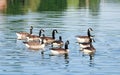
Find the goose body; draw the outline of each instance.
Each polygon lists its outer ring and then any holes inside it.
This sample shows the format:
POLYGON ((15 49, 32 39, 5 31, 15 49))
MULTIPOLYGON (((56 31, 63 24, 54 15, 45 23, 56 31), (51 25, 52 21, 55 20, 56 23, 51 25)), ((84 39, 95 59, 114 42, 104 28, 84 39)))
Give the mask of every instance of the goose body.
POLYGON ((44 43, 49 44, 51 44, 54 40, 55 42, 55 33, 58 33, 56 29, 55 28, 52 32, 52 37, 46 36, 41 37, 43 40, 44 38, 44 43))
POLYGON ((54 41, 56 40, 51 37, 46 37, 48 36, 44 37, 43 36, 44 41, 46 44, 50 44, 54 41))
POLYGON ((69 50, 68 49, 60 48, 52 48, 51 51, 52 55, 56 55, 65 54, 69 52, 69 50))
POLYGON ((95 54, 96 50, 92 44, 92 39, 90 37, 90 43, 86 44, 88 45, 84 44, 80 44, 82 45, 86 45, 86 47, 83 47, 82 50, 83 53, 90 56, 90 60, 92 60, 93 55, 95 54), (87 46, 88 46, 88 47, 87 48, 87 46))
POLYGON ((44 50, 45 45, 43 41, 41 43, 39 42, 34 41, 30 41, 28 42, 23 42, 26 46, 27 48, 35 50, 40 50, 38 49, 44 50))
POLYGON ((25 32, 18 32, 16 33, 18 41, 19 40, 25 40, 28 35, 29 37, 32 33, 33 27, 31 25, 30 32, 31 33, 25 32))
POLYGON ((31 35, 30 34, 26 32, 18 32, 20 33, 16 33, 16 34, 18 38, 16 39, 21 40, 25 40, 27 36, 31 35))
POLYGON ((27 41, 36 41, 40 40, 40 37, 35 35, 31 35, 27 37, 27 41))
POLYGON ((52 55, 57 55, 64 54, 68 54, 69 52, 68 46, 69 42, 70 41, 66 41, 65 44, 65 48, 51 48, 50 50, 52 55))
POLYGON ((52 47, 62 47, 64 43, 62 40, 62 38, 63 37, 59 36, 59 40, 56 40, 52 42, 52 47))
POLYGON ((90 44, 90 47, 83 48, 82 53, 83 51, 83 56, 84 54, 89 55, 90 59, 91 60, 92 60, 94 55, 96 51, 96 49, 92 46, 94 45, 90 44))
POLYGON ((80 46, 80 50, 84 49, 82 48, 90 47, 90 43, 80 43, 79 46, 80 46))
POLYGON ((89 42, 85 43, 87 42, 83 43, 79 43, 80 49, 81 51, 84 47, 85 48, 92 46, 92 41, 95 42, 95 40, 89 37, 89 42))
POLYGON ((45 32, 43 31, 45 30, 41 29, 40 28, 39 35, 29 35, 27 38, 28 41, 36 41, 41 40, 41 36, 42 32, 45 32))
POLYGON ((93 38, 93 36, 91 36, 90 31, 93 31, 92 28, 88 28, 87 34, 89 35, 85 36, 76 36, 77 41, 81 43, 89 43, 89 41, 90 43, 89 38, 93 38))
POLYGON ((95 53, 96 49, 94 48, 92 44, 90 44, 90 47, 83 48, 83 53, 86 54, 90 55, 95 53))
POLYGON ((77 36, 77 38, 76 38, 78 42, 84 43, 84 42, 88 43, 89 41, 89 37, 87 36, 77 36))

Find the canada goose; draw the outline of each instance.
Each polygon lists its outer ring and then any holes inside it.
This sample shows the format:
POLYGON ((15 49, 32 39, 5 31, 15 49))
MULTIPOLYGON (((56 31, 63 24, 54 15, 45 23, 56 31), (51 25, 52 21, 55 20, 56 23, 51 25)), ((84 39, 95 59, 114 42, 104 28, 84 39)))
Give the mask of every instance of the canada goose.
POLYGON ((24 32, 17 32, 16 34, 18 38, 16 39, 21 40, 25 40, 27 36, 31 35, 32 34, 33 26, 31 26, 30 31, 30 33, 24 32))
POLYGON ((87 43, 79 43, 80 49, 81 51, 83 48, 90 47, 90 43, 92 43, 92 39, 94 43, 95 41, 95 40, 91 38, 89 40, 91 41, 87 43))
POLYGON ((37 35, 31 35, 27 36, 27 40, 30 41, 37 41, 42 39, 40 38, 43 31, 44 32, 43 28, 42 30, 41 28, 39 31, 39 36, 37 35))
POLYGON ((35 41, 23 42, 25 44, 27 48, 34 50, 42 50, 41 54, 43 54, 44 49, 45 47, 45 43, 44 45, 43 38, 40 44, 40 40, 39 42, 37 41, 35 41))
POLYGON ((90 44, 90 47, 83 48, 83 52, 84 54, 88 54, 90 56, 90 60, 92 60, 92 58, 96 50, 93 46, 94 45, 90 44))
POLYGON ((90 40, 90 46, 85 48, 82 48, 82 52, 85 54, 88 54, 90 56, 90 60, 92 60, 92 58, 96 50, 92 44, 92 40, 90 40))
POLYGON ((55 33, 59 33, 58 32, 55 28, 52 32, 52 37, 50 37, 44 36, 40 38, 44 39, 44 43, 49 44, 51 44, 54 40, 55 42, 55 33))
POLYGON ((83 43, 88 43, 89 41, 89 36, 91 38, 95 37, 91 35, 90 32, 90 31, 94 31, 93 30, 92 28, 88 28, 87 32, 87 36, 75 36, 78 38, 76 38, 78 42, 83 43))
POLYGON ((81 52, 83 49, 83 48, 90 47, 90 43, 79 43, 81 52))
POLYGON ((56 40, 52 42, 52 47, 62 47, 64 43, 63 44, 62 38, 63 37, 59 36, 59 40, 56 40))
POLYGON ((50 48, 51 54, 52 55, 57 55, 64 54, 68 54, 69 51, 68 48, 69 41, 67 40, 65 43, 65 47, 63 48, 50 48))

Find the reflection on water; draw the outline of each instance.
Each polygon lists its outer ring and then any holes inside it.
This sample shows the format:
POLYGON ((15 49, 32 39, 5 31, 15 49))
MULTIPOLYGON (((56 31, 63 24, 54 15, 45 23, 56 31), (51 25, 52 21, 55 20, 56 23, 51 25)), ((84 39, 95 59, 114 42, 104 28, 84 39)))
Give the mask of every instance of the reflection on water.
MULTIPOLYGON (((1 5, 3 4, 6 8, 2 8, 7 10, 6 13, 9 14, 15 14, 13 15, 18 14, 24 14, 29 12, 30 11, 35 11, 33 12, 38 11, 63 11, 68 8, 76 8, 74 9, 82 8, 80 9, 85 8, 89 9, 93 12, 98 12, 100 3, 100 0, 59 0, 61 1, 55 0, 50 1, 48 0, 16 0, 18 1, 14 0, 6 0, 8 1, 4 0, 0 0, 5 2, 0 3, 2 4, 1 5)), ((2 5, 1 7, 3 7, 2 5)))
POLYGON ((0 37, 1 35, 0 42, 0 74, 2 75, 6 74, 13 75, 13 74, 18 75, 45 75, 43 74, 56 75, 81 75, 79 74, 86 75, 107 75, 105 74, 114 75, 118 75, 120 74, 119 69, 120 69, 119 64, 120 60, 119 51, 120 39, 119 41, 120 35, 119 30, 120 30, 119 26, 120 22, 120 12, 119 14, 120 8, 120 1, 118 0, 59 0, 61 1, 55 0, 0 0, 1 1, 6 1, 2 3, 6 7, 1 9, 2 6, 0 6, 0 37), (20 31, 24 31, 29 32, 29 29, 32 24, 33 28, 34 26, 33 33, 37 35, 38 34, 40 29, 43 28, 45 31, 45 35, 51 36, 51 32, 54 28, 58 30, 58 34, 56 34, 56 38, 57 38, 61 35, 63 37, 63 41, 69 40, 70 42, 69 47, 70 51, 69 56, 66 60, 63 56, 49 56, 50 52, 49 50, 50 46, 46 46, 44 56, 41 56, 41 55, 40 51, 36 51, 27 49, 21 40, 17 40, 16 34, 15 33, 20 31), (83 57, 81 52, 79 52, 79 48, 78 44, 75 44, 76 40, 75 36, 78 35, 86 35, 86 31, 89 27, 93 28, 94 32, 91 33, 96 36, 95 37, 95 43, 93 43, 96 49, 96 53, 94 58, 93 60, 89 60, 89 56, 85 56, 83 57))
POLYGON ((0 13, 3 12, 7 11, 6 10, 7 5, 7 1, 5 0, 0 0, 0 13))

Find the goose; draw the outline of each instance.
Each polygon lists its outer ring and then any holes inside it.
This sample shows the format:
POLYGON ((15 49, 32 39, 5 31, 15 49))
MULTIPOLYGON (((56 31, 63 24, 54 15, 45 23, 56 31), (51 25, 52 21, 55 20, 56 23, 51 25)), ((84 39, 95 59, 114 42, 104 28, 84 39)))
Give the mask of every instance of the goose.
POLYGON ((26 32, 17 32, 16 34, 18 38, 16 39, 21 40, 25 40, 27 36, 31 35, 32 34, 33 26, 31 26, 30 31, 30 33, 26 32))
POLYGON ((88 43, 79 43, 80 49, 81 51, 83 48, 90 47, 90 43, 92 42, 92 39, 94 43, 95 41, 95 40, 91 38, 89 40, 91 41, 88 43))
POLYGON ((68 39, 65 43, 64 48, 50 48, 51 54, 52 55, 60 55, 63 54, 61 55, 66 54, 64 55, 68 54, 69 51, 68 46, 69 42, 68 39))
POLYGON ((96 51, 96 50, 92 44, 92 40, 91 38, 89 45, 91 46, 84 48, 82 48, 82 52, 85 54, 86 54, 90 56, 90 59, 91 61, 94 54, 96 51))
POLYGON ((62 37, 63 36, 59 36, 59 40, 56 40, 52 42, 52 47, 62 47, 64 43, 63 44, 62 37))
POLYGON ((41 28, 39 31, 39 36, 37 35, 31 35, 27 36, 27 41, 36 41, 40 40, 41 42, 41 36, 42 32, 44 32, 43 28, 42 30, 41 28))
POLYGON ((83 48, 90 47, 90 44, 88 43, 79 43, 80 49, 82 52, 83 48))
POLYGON ((54 40, 55 42, 55 33, 59 33, 58 32, 55 28, 52 32, 52 37, 45 36, 45 35, 42 37, 40 38, 44 39, 44 43, 47 44, 51 44, 54 40))
POLYGON ((93 30, 92 28, 88 28, 87 33, 89 35, 85 36, 75 36, 78 38, 76 38, 78 42, 79 44, 79 42, 82 43, 89 43, 89 36, 91 38, 95 37, 91 35, 90 32, 90 31, 94 31, 93 30))
POLYGON ((43 38, 41 42, 39 41, 40 42, 36 41, 23 42, 26 46, 28 48, 34 50, 42 50, 41 54, 43 54, 44 49, 45 47, 45 43, 43 42, 43 38))

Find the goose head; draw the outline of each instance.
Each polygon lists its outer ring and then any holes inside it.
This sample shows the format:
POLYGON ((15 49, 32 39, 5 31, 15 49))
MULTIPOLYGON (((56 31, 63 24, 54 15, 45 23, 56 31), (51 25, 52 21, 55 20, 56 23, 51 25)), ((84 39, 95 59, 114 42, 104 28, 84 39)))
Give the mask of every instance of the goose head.
POLYGON ((31 26, 30 29, 30 34, 32 34, 33 26, 31 26))
POLYGON ((39 38, 41 36, 42 32, 46 32, 42 29, 40 29, 39 32, 39 38))
POLYGON ((52 32, 52 38, 55 39, 55 33, 59 33, 58 32, 55 28, 52 32))
POLYGON ((68 39, 65 43, 65 50, 68 49, 69 41, 68 39))
POLYGON ((88 28, 87 35, 88 33, 88 37, 92 38, 96 36, 92 35, 91 34, 90 32, 94 30, 92 28, 88 28))
POLYGON ((62 41, 62 37, 60 36, 59 35, 59 40, 62 41))

